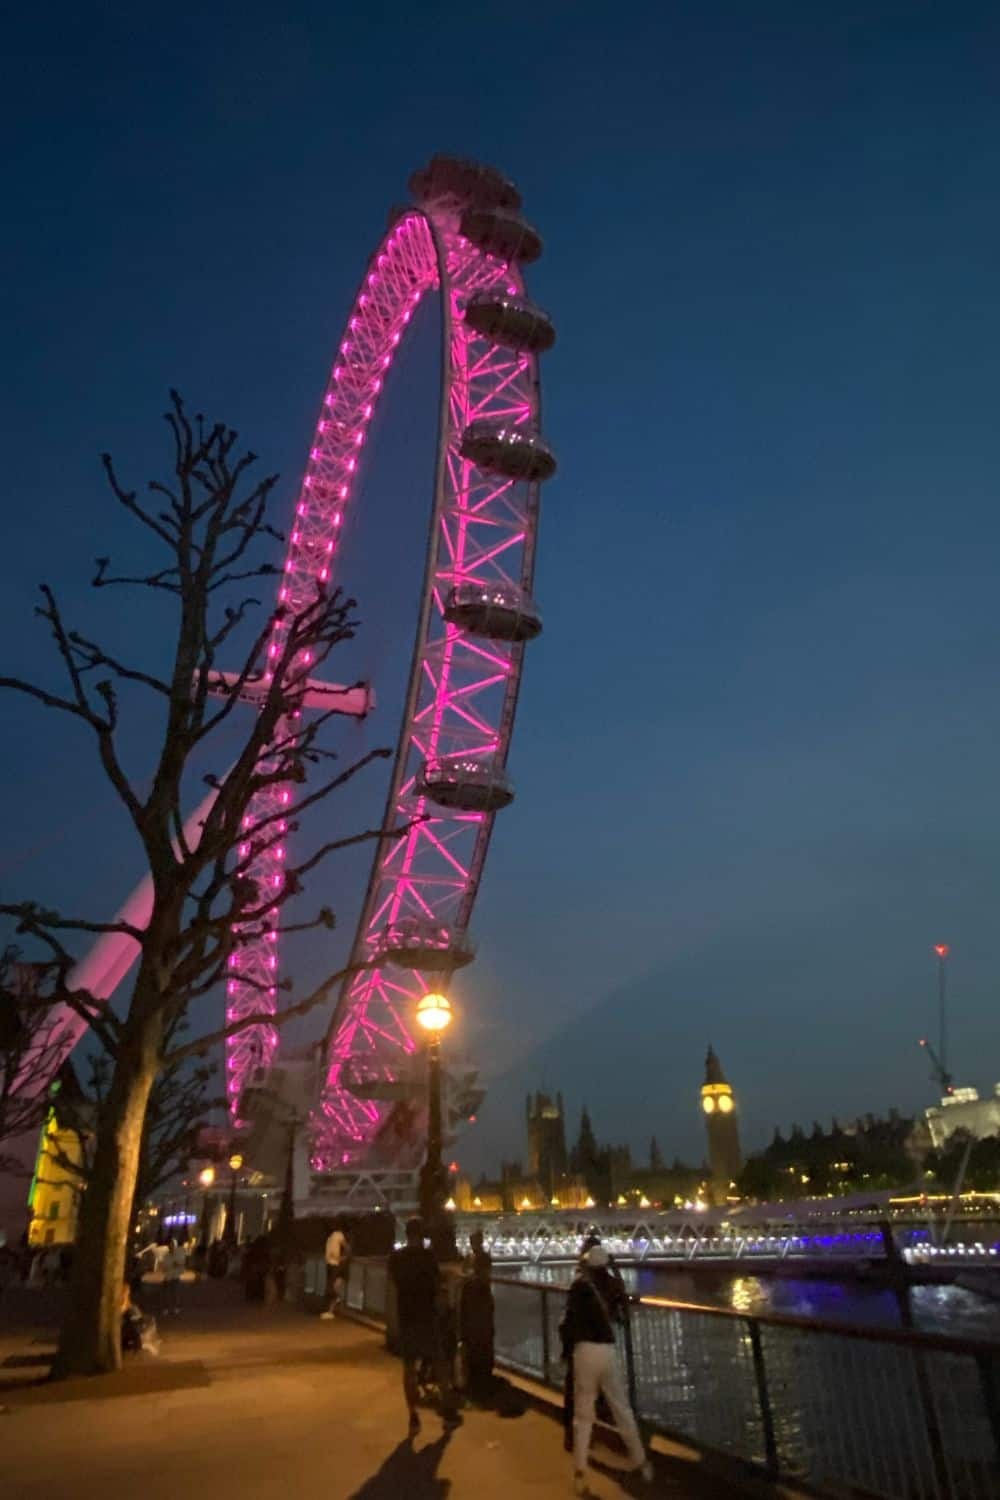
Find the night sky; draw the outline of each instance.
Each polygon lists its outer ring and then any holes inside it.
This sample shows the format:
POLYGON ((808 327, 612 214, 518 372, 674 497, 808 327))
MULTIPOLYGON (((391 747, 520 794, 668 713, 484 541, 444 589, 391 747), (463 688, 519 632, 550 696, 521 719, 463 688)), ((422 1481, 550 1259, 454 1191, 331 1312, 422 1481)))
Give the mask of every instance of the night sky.
MULTIPOLYGON (((475 924, 481 955, 460 985, 463 1045, 497 1084, 463 1153, 470 1165, 520 1146, 524 1091, 562 1086, 574 1116, 586 1099, 599 1133, 695 1156, 702 1146, 696 1091, 711 1040, 740 1094, 751 1144, 779 1123, 925 1105, 934 1098, 916 1042, 934 1015, 933 941, 952 943, 953 1057, 958 1080, 989 1089, 1000 1076, 997 1015, 1000 669, 996 575, 1000 555, 999 20, 993 4, 548 4, 505 11, 469 5, 21 6, 5 25, 8 166, 5 190, 3 670, 54 679, 42 631, 29 617, 38 580, 56 584, 74 624, 92 626, 145 665, 162 660, 166 615, 88 592, 92 557, 141 560, 138 539, 104 495, 96 455, 111 448, 130 482, 162 472, 167 454, 158 421, 169 385, 235 426, 282 480, 279 512, 288 513, 347 302, 411 170, 438 149, 479 157, 515 177, 547 248, 529 283, 560 329, 544 368, 545 429, 561 464, 544 497, 538 585, 546 632, 530 651, 511 765, 519 798, 499 822, 475 924)), ((429 309, 386 399, 343 572, 366 625, 342 674, 373 673, 383 702, 375 721, 342 729, 343 754, 395 739, 429 500, 436 365, 429 309)), ((136 844, 105 790, 84 735, 8 701, 0 757, 4 827, 0 890, 108 917, 140 874, 136 844)), ((342 956, 360 899, 361 863, 331 865, 316 895, 341 911, 341 936, 288 953, 291 972, 304 983, 342 956)), ((151 768, 157 721, 136 706, 125 743, 138 781, 151 768)), ((356 827, 382 803, 376 780, 313 831, 356 827)))

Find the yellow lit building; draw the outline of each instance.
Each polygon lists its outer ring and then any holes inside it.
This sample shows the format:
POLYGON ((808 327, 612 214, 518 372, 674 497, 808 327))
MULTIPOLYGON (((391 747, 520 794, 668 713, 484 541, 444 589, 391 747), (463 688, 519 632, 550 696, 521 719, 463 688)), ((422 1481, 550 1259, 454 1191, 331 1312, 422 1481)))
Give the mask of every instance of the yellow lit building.
POLYGON ((29 1246, 36 1247, 70 1244, 75 1240, 82 1182, 78 1173, 72 1170, 72 1165, 81 1165, 84 1156, 83 1145, 78 1131, 60 1125, 54 1107, 49 1113, 41 1134, 38 1155, 28 1200, 31 1216, 28 1232, 29 1246))

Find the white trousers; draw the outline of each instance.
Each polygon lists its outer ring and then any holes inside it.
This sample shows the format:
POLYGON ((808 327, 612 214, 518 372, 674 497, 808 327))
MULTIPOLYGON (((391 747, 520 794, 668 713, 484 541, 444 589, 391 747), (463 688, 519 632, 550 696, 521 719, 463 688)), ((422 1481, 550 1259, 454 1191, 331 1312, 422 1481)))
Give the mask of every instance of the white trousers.
POLYGON ((645 1461, 645 1454, 633 1412, 626 1393, 615 1345, 590 1342, 578 1342, 574 1349, 574 1465, 578 1472, 586 1469, 598 1391, 603 1392, 631 1461, 637 1467, 645 1461))

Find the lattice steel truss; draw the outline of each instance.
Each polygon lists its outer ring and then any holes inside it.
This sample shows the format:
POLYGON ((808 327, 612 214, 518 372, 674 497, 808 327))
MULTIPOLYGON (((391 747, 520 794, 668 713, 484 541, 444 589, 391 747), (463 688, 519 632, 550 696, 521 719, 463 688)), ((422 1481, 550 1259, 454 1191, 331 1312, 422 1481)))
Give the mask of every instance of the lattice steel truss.
MULTIPOLYGON (((405 1156, 404 1139, 393 1136, 397 1107, 357 1089, 358 1073, 374 1081, 393 1079, 414 1047, 410 1026, 416 1001, 427 988, 427 974, 385 960, 388 935, 417 931, 436 948, 434 987, 446 986, 453 966, 468 955, 466 935, 491 834, 494 812, 446 809, 422 795, 420 777, 424 765, 459 753, 502 769, 506 765, 520 679, 523 643, 472 634, 445 619, 447 598, 461 584, 513 590, 530 599, 539 498, 537 480, 507 478, 478 466, 461 453, 463 434, 478 420, 524 434, 538 433, 540 406, 537 358, 476 332, 463 317, 470 295, 494 289, 515 297, 524 289, 518 265, 487 253, 461 233, 461 205, 444 194, 400 215, 374 254, 353 304, 329 382, 295 514, 279 596, 292 612, 304 608, 335 572, 343 517, 354 496, 362 452, 383 385, 417 305, 427 292, 440 291, 444 358, 436 474, 426 569, 410 679, 383 827, 409 830, 379 844, 353 948, 354 961, 383 959, 345 984, 329 1026, 326 1086, 314 1118, 313 1167, 330 1168, 356 1160, 380 1137, 385 1156, 405 1156)), ((226 988, 229 1019, 260 1011, 264 995, 273 1011, 279 955, 276 931, 241 944, 226 988)), ((268 1066, 276 1051, 277 1032, 261 1024, 231 1039, 227 1057, 227 1087, 234 1116, 250 1070, 268 1066)), ((268 889, 281 890, 285 849, 277 844, 261 854, 250 873, 268 889)), ((250 808, 245 833, 289 803, 291 791, 278 786, 250 808)), ((277 657, 284 627, 279 621, 269 652, 277 657)))

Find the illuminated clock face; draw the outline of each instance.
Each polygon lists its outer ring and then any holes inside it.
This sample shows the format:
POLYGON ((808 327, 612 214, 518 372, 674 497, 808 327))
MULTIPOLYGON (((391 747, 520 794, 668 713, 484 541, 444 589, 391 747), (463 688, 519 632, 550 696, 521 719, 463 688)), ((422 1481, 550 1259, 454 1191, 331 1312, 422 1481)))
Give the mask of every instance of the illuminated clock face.
POLYGON ((734 1107, 733 1098, 728 1095, 722 1095, 718 1100, 718 1107, 721 1112, 728 1113, 732 1111, 734 1107))
POLYGON ((710 1096, 705 1096, 702 1101, 703 1110, 706 1114, 710 1114, 714 1112, 716 1107, 716 1102, 714 1098, 710 1096))

